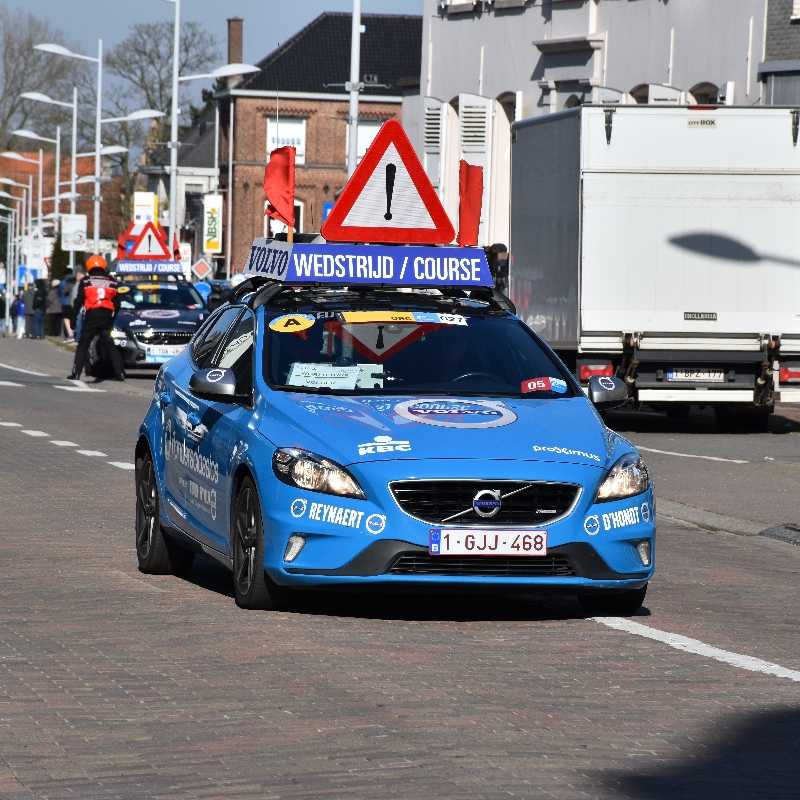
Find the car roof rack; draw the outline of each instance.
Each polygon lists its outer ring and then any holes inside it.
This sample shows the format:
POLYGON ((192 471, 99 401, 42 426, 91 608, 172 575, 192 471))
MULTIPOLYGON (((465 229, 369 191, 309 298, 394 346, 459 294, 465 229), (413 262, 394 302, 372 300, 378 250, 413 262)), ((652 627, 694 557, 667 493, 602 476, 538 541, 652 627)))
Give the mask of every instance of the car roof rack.
MULTIPOLYGON (((354 292, 367 295, 376 290, 398 291, 398 287, 392 285, 374 284, 367 285, 337 284, 326 283, 322 284, 292 283, 272 280, 261 276, 251 276, 243 281, 236 287, 230 300, 231 303, 245 302, 254 310, 269 303, 285 290, 295 290, 320 291, 342 289, 348 289, 354 292)), ((455 300, 472 299, 484 302, 498 309, 516 314, 516 306, 504 293, 495 288, 481 287, 444 287, 436 287, 444 298, 455 300)), ((426 287, 420 287, 420 291, 424 291, 423 296, 430 296, 426 287)), ((404 289, 410 294, 414 294, 414 289, 404 289)))

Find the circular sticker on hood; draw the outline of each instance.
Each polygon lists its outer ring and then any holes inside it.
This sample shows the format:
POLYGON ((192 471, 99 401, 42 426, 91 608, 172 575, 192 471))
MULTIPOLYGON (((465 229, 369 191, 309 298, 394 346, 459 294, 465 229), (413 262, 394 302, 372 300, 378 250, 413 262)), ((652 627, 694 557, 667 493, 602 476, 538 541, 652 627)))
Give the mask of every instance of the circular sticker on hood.
POLYGON ((144 319, 174 319, 180 317, 180 313, 178 310, 164 309, 152 309, 150 310, 141 311, 138 316, 144 319))
POLYGON ((515 422, 517 418, 516 414, 501 402, 476 400, 454 400, 445 398, 441 399, 407 400, 394 406, 395 413, 408 420, 438 427, 465 429, 474 428, 486 429, 504 426, 515 422))

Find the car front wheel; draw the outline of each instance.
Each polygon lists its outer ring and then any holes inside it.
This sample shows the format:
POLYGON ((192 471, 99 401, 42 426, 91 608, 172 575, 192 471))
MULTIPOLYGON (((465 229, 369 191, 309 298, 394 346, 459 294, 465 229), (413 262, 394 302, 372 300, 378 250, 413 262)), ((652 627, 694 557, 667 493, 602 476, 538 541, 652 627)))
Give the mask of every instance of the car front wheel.
POLYGON ((232 525, 233 578, 236 605, 246 609, 281 609, 287 607, 290 599, 290 592, 271 581, 266 574, 264 568, 264 537, 262 516, 256 486, 250 477, 245 477, 240 484, 234 503, 232 525))

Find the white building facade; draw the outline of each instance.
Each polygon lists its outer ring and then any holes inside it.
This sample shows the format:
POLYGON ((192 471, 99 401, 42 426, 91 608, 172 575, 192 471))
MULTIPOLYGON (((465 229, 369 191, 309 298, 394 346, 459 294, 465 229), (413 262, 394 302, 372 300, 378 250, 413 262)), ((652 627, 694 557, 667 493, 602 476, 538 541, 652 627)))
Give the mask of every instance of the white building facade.
POLYGON ((751 105, 767 102, 758 67, 765 58, 767 0, 424 0, 422 59, 419 94, 404 99, 403 117, 416 148, 425 155, 425 166, 453 220, 458 218, 458 159, 484 167, 484 191, 480 244, 508 243, 509 216, 511 123, 515 120, 556 112, 586 102, 716 103, 751 105))

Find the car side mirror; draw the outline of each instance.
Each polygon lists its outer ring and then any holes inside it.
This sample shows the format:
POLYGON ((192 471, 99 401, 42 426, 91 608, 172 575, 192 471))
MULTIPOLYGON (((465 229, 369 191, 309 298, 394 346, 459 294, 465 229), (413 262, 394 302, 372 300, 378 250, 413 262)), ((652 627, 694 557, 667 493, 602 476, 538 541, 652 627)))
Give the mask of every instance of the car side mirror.
POLYGON ((199 398, 217 402, 223 402, 232 403, 247 399, 237 392, 237 383, 235 374, 232 369, 211 367, 197 370, 192 374, 189 385, 190 391, 199 398))
POLYGON ((592 403, 600 410, 612 409, 623 405, 628 399, 628 390, 626 384, 620 378, 603 376, 594 376, 589 379, 588 396, 592 403))

